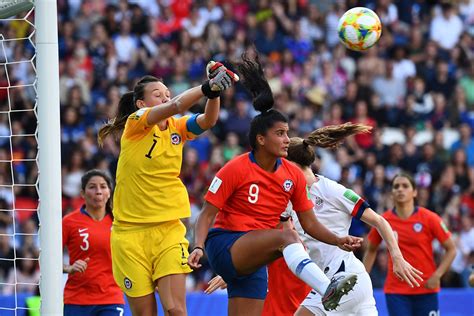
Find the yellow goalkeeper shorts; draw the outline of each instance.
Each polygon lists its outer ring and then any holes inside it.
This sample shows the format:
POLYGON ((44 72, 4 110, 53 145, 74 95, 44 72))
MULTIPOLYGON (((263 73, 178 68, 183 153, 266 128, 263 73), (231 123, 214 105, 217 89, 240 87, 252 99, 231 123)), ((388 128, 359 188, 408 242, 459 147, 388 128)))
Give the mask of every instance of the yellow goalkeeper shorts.
POLYGON ((113 226, 111 236, 111 247, 113 274, 116 282, 127 296, 136 297, 147 295, 154 292, 156 284, 156 280, 168 275, 189 273, 193 270, 188 266, 187 261, 189 255, 188 250, 189 243, 185 237, 186 232, 186 228, 180 219, 156 224, 151 227, 139 228, 132 230, 113 226))

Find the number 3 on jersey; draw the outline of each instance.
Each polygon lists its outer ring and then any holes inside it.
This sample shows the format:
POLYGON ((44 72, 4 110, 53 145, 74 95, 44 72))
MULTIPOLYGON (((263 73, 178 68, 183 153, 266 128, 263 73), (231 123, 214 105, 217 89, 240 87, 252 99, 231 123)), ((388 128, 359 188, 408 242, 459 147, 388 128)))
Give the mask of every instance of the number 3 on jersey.
POLYGON ((85 229, 79 229, 79 236, 83 238, 82 245, 80 245, 80 249, 84 251, 87 251, 89 248, 89 240, 88 242, 89 233, 84 231, 88 230, 87 229, 87 228, 85 229))
POLYGON ((255 204, 258 200, 259 188, 257 184, 251 184, 249 188, 249 192, 248 201, 253 204, 255 204))

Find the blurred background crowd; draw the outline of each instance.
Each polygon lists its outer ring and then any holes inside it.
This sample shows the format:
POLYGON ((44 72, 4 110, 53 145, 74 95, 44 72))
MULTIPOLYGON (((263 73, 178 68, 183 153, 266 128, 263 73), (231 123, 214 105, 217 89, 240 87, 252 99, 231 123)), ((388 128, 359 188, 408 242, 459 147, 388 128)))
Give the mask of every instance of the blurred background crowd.
MULTIPOLYGON (((255 45, 261 55, 267 77, 275 97, 275 108, 285 113, 290 119, 291 136, 303 136, 319 127, 348 121, 365 123, 374 127, 372 134, 356 136, 335 150, 317 150, 318 157, 314 171, 348 186, 367 199, 373 209, 380 213, 391 207, 389 180, 402 169, 414 175, 418 188, 418 203, 440 214, 454 235, 458 253, 449 273, 441 280, 445 287, 465 287, 469 268, 474 262, 474 1, 382 0, 354 1, 278 0, 155 0, 58 0, 59 35, 63 215, 81 206, 80 178, 89 168, 101 168, 114 176, 119 151, 118 140, 109 137, 101 149, 97 144, 97 131, 115 112, 120 96, 131 89, 138 78, 147 74, 161 77, 174 96, 205 80, 205 66, 209 60, 219 60, 231 67, 249 45, 255 45), (338 41, 337 20, 347 9, 355 6, 368 6, 378 14, 384 26, 380 43, 363 54, 347 51, 338 41)), ((0 234, 16 232, 15 239, 0 235, 0 258, 38 258, 38 220, 34 211, 38 200, 35 185, 37 179, 35 130, 34 91, 30 85, 36 78, 30 61, 35 51, 29 40, 3 41, 3 61, 21 60, 28 61, 0 68, 0 211, 0 234), (12 158, 22 158, 22 162, 4 163, 12 158), (12 86, 9 97, 2 87, 12 86)), ((238 85, 222 95, 220 118, 218 125, 185 147, 181 177, 188 190, 193 214, 186 222, 191 242, 194 221, 200 210, 206 190, 217 170, 235 156, 248 150, 247 133, 251 119, 255 115, 250 96, 238 85)), ((24 38, 32 30, 28 25, 14 22, 0 24, 0 33, 9 38, 24 38)), ((372 274, 374 287, 383 287, 387 255, 381 250, 372 274)), ((189 280, 188 290, 201 290, 213 273, 207 268, 195 272, 189 280)), ((17 269, 22 278, 36 280, 39 276, 35 260, 25 260, 17 269)), ((0 283, 12 277, 13 261, 0 259, 0 283)), ((362 222, 354 220, 350 233, 363 236, 369 231, 362 222)), ((197 104, 192 111, 203 111, 203 104, 197 104)), ((12 290, 4 287, 3 294, 12 290)))

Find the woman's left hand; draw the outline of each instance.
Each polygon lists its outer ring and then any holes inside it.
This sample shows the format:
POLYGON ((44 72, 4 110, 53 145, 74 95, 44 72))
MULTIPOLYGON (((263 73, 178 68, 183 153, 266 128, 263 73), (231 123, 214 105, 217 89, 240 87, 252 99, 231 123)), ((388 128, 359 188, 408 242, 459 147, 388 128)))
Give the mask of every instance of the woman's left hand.
POLYGON ((404 258, 400 257, 392 260, 393 264, 393 272, 397 277, 399 279, 409 284, 413 288, 414 286, 418 287, 421 285, 418 281, 422 282, 423 280, 422 276, 423 272, 419 271, 408 263, 404 258))

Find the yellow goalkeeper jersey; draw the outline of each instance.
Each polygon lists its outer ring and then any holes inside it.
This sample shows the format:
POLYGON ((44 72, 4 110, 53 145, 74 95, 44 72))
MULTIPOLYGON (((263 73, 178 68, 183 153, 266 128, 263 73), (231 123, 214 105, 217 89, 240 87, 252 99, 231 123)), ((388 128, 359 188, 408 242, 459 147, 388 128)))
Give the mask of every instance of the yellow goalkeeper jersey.
POLYGON ((192 117, 186 116, 179 118, 171 117, 167 119, 167 129, 162 131, 156 125, 147 127, 147 117, 151 108, 142 108, 129 116, 121 140, 121 152, 119 157, 116 178, 116 186, 114 196, 114 225, 125 227, 143 225, 183 218, 190 216, 190 206, 187 191, 179 176, 181 168, 183 145, 186 140, 193 139, 196 135, 189 131, 189 120, 194 120, 193 130, 199 128, 196 122, 196 115, 192 117))

